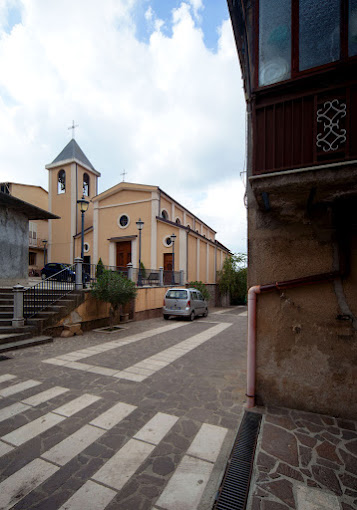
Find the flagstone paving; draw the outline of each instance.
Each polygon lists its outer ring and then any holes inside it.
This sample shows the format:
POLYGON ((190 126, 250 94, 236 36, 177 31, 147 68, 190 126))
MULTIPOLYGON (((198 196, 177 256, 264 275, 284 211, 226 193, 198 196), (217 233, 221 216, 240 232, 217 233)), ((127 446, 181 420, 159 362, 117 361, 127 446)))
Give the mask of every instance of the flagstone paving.
POLYGON ((346 420, 318 414, 282 408, 268 408, 265 412, 256 456, 253 482, 251 486, 251 510, 356 510, 357 506, 357 421, 346 420))

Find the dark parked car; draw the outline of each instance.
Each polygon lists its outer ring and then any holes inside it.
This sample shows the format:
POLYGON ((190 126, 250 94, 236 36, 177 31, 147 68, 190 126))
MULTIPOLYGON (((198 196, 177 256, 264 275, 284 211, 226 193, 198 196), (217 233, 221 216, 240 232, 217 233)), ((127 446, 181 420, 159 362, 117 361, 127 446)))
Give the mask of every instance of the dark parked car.
POLYGON ((43 280, 52 276, 56 275, 55 278, 57 281, 61 281, 74 282, 75 280, 75 272, 71 269, 66 264, 62 263, 47 263, 41 271, 41 277, 43 280))

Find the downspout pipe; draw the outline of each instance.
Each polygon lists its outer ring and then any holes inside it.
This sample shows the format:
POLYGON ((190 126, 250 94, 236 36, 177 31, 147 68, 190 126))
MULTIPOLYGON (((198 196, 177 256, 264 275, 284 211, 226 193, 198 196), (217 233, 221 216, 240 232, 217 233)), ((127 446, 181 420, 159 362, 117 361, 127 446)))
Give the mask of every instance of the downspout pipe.
POLYGON ((260 284, 250 288, 248 292, 248 332, 247 355, 247 388, 246 395, 247 399, 246 408, 252 408, 255 404, 255 384, 256 362, 256 314, 257 294, 260 294, 261 290, 260 284))
POLYGON ((255 389, 256 367, 256 318, 257 296, 258 294, 275 290, 283 290, 289 288, 300 287, 318 283, 332 281, 342 276, 340 271, 334 271, 334 272, 319 274, 292 280, 287 280, 265 285, 260 285, 252 286, 248 291, 248 324, 247 347, 247 389, 246 394, 247 400, 246 407, 251 408, 255 406, 255 389))

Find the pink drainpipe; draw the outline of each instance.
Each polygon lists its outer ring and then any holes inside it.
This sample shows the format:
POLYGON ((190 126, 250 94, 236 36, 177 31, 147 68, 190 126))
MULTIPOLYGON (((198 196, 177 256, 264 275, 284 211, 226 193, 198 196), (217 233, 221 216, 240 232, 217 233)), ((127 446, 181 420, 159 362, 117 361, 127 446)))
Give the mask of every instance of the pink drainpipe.
POLYGON ((318 283, 331 281, 341 276, 340 271, 335 271, 333 272, 314 275, 286 281, 277 282, 272 284, 252 286, 248 292, 248 323, 247 356, 247 389, 246 393, 247 399, 246 407, 251 408, 255 406, 255 388, 256 366, 256 314, 257 294, 274 290, 283 290, 288 288, 299 287, 318 283))
POLYGON ((255 404, 255 383, 256 361, 256 310, 257 296, 261 291, 260 285, 249 288, 248 294, 248 334, 247 357, 247 390, 246 394, 247 398, 246 408, 252 408, 255 404))

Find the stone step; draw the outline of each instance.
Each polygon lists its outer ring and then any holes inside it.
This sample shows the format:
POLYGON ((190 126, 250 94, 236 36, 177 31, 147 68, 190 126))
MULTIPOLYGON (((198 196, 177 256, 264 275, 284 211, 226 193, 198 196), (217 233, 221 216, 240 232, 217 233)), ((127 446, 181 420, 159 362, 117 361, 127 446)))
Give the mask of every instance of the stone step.
POLYGON ((0 330, 1 328, 2 327, 8 327, 12 326, 12 318, 0 318, 0 330))
POLYGON ((5 305, 0 303, 0 313, 4 313, 5 312, 13 314, 13 306, 9 305, 5 305))
POLYGON ((0 326, 0 333, 1 335, 5 334, 22 333, 28 333, 34 334, 35 330, 33 326, 27 326, 20 327, 4 326, 0 326))
POLYGON ((12 329, 6 332, 0 333, 0 347, 5 344, 7 344, 10 342, 24 340, 28 339, 32 337, 33 337, 34 332, 31 330, 19 332, 13 332, 12 329))
POLYGON ((14 340, 4 344, 0 344, 0 352, 4 352, 17 349, 29 347, 43 344, 53 342, 53 338, 49 336, 39 336, 26 339, 14 340))

